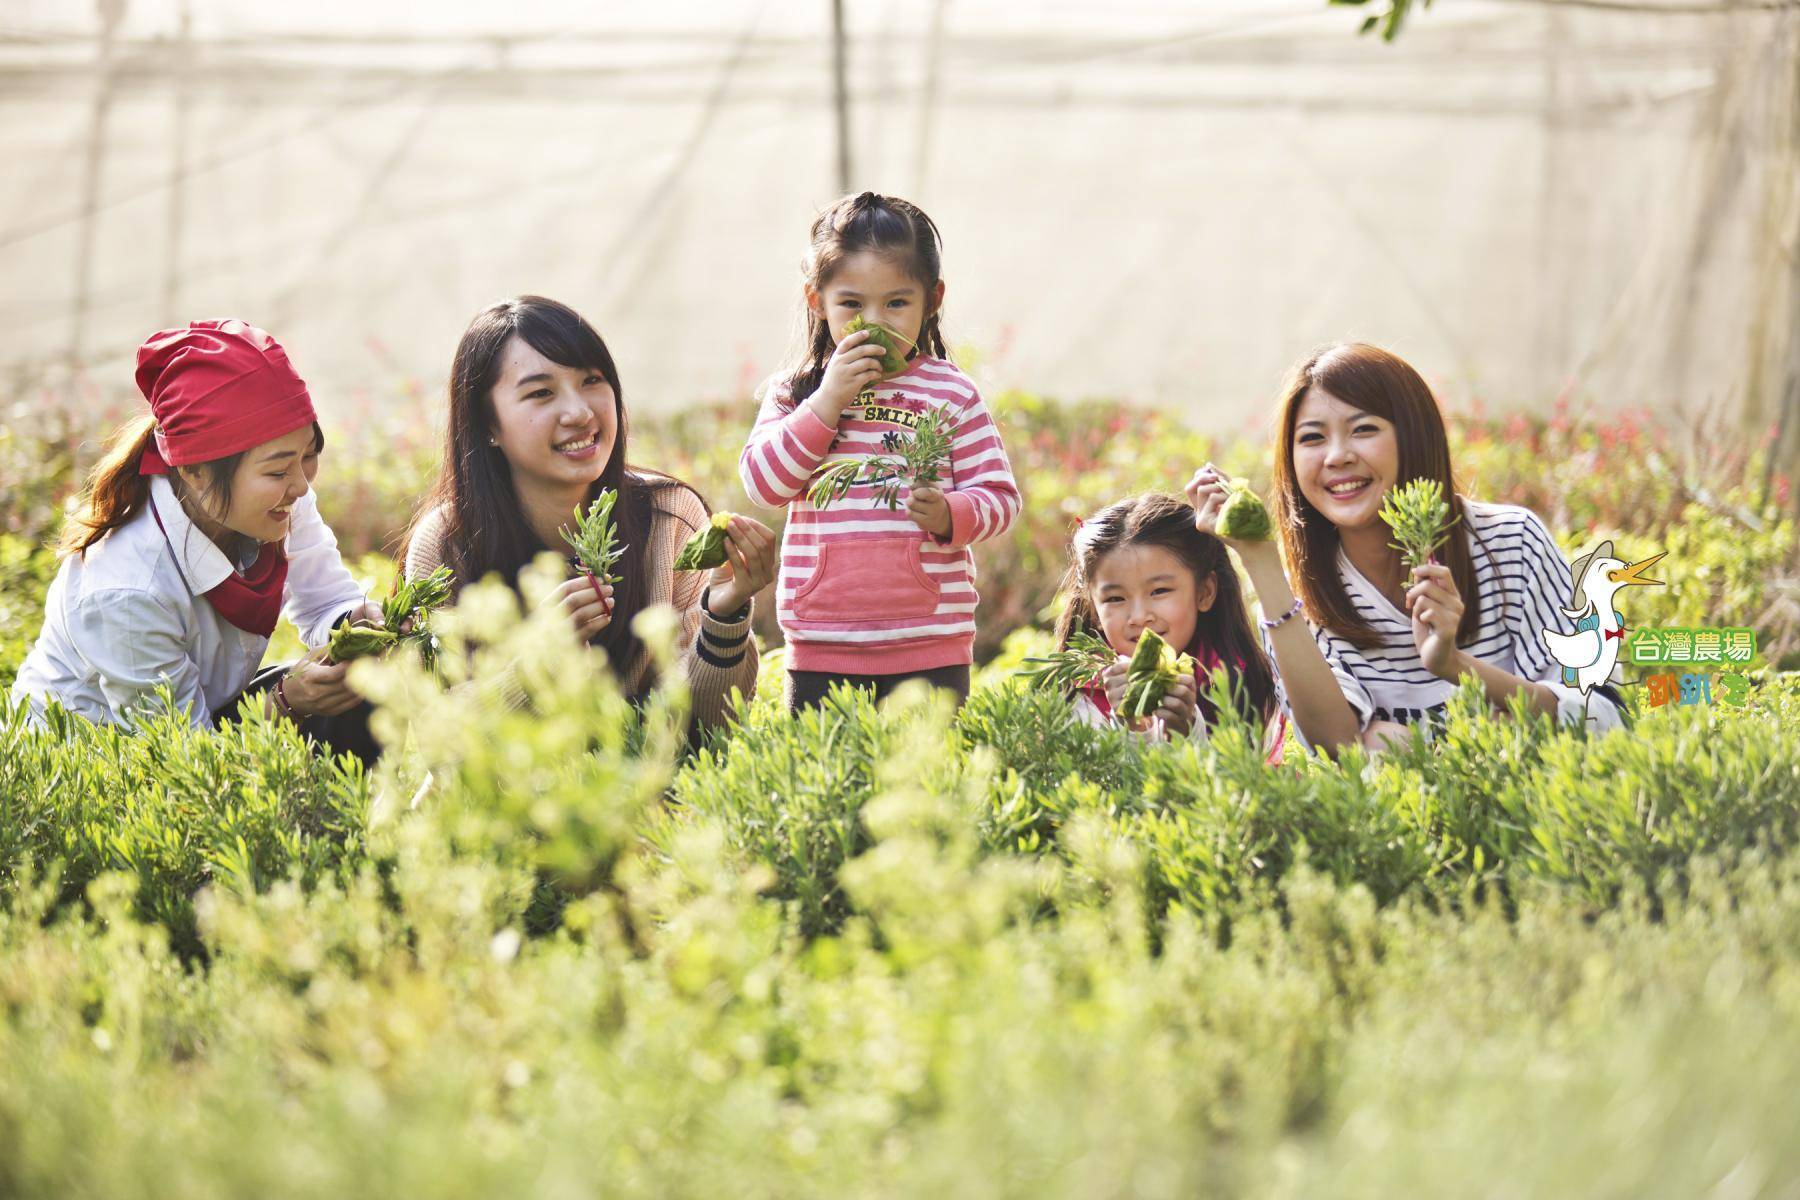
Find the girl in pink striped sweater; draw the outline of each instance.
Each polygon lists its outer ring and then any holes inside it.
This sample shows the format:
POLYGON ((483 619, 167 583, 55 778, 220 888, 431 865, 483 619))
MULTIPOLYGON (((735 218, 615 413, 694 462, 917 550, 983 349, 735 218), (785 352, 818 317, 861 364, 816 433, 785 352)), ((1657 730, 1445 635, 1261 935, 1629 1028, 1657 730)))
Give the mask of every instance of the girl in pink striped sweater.
POLYGON ((939 317, 944 294, 938 230, 927 215, 905 200, 865 192, 833 203, 814 220, 805 268, 805 349, 798 362, 763 385, 758 418, 739 460, 743 486, 756 504, 787 508, 777 588, 778 620, 787 643, 789 709, 818 704, 832 683, 849 682, 886 694, 905 679, 918 678, 967 697, 977 603, 972 543, 1002 534, 1017 516, 1021 500, 996 426, 973 383, 948 360, 939 317), (950 451, 935 483, 873 478, 860 469, 853 485, 822 507, 808 498, 817 474, 835 464, 890 456, 897 441, 933 423, 950 429, 950 451), (896 371, 883 371, 884 347, 865 330, 844 331, 857 318, 885 327, 904 361, 896 371))

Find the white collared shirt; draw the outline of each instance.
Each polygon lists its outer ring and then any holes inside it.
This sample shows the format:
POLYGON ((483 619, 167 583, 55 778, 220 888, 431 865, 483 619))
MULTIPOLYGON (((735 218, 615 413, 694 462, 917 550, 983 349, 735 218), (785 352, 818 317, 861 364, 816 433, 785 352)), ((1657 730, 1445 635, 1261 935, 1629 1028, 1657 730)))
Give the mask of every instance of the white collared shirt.
MULTIPOLYGON (((240 693, 257 671, 270 639, 238 629, 217 612, 203 594, 249 563, 234 564, 188 517, 165 476, 151 480, 151 501, 161 527, 146 508, 81 554, 67 556, 49 590, 43 627, 14 684, 14 699, 29 699, 38 714, 52 700, 96 723, 129 724, 133 713, 164 681, 195 726, 211 727, 214 713, 240 693)), ((308 646, 323 645, 337 619, 367 599, 342 562, 334 535, 320 517, 311 491, 293 505, 284 547, 288 561, 282 609, 308 646)))

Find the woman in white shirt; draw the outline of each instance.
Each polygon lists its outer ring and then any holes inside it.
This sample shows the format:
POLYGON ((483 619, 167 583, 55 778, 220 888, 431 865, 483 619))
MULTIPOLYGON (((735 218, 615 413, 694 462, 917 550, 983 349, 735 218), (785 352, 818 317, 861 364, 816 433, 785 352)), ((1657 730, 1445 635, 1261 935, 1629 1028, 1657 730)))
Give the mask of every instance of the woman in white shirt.
POLYGON ((380 621, 380 614, 346 570, 310 491, 324 441, 306 387, 269 334, 238 321, 196 323, 152 336, 138 351, 137 382, 152 411, 123 430, 91 477, 61 544, 64 559, 47 597, 44 627, 13 685, 13 698, 29 702, 38 721, 52 702, 93 722, 129 725, 165 684, 178 708, 195 726, 208 727, 230 712, 255 677, 277 620, 284 610, 312 651, 291 667, 265 674, 265 706, 323 736, 327 721, 359 705, 340 665, 327 663, 322 649, 334 624, 347 617, 380 621))
MULTIPOLYGON (((1281 696, 1305 742, 1333 751, 1356 740, 1376 748, 1439 715, 1464 674, 1477 677, 1494 711, 1503 712, 1514 695, 1523 694, 1530 710, 1579 725, 1584 719, 1583 695, 1563 682, 1541 631, 1573 632, 1565 612, 1571 585, 1569 567, 1541 518, 1526 508, 1476 502, 1457 495, 1443 416, 1428 386, 1409 364, 1378 347, 1353 343, 1334 346, 1304 361, 1290 376, 1280 409, 1272 513, 1280 543, 1232 541, 1270 619, 1263 622, 1281 696), (1419 478, 1436 479, 1451 501, 1455 524, 1435 560, 1408 573, 1379 510, 1390 488, 1419 478)), ((1215 532, 1226 482, 1209 463, 1186 488, 1200 528, 1215 532)), ((1596 694, 1584 714, 1597 731, 1622 724, 1615 699, 1596 694)))

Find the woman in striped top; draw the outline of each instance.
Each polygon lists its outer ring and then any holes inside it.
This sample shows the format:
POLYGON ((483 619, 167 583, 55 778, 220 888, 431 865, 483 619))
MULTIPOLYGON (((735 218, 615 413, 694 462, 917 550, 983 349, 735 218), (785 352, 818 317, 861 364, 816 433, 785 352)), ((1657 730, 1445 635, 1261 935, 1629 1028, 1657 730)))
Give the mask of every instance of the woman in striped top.
POLYGON ((728 531, 726 564, 709 573, 674 571, 674 563, 685 540, 710 520, 703 498, 676 478, 627 465, 627 421, 618 374, 609 351, 593 327, 566 305, 527 295, 491 306, 476 317, 458 345, 452 369, 446 455, 440 478, 408 535, 404 573, 414 579, 448 564, 459 587, 494 573, 515 586, 520 569, 545 550, 566 554, 563 529, 604 488, 618 493, 613 515, 623 549, 618 585, 596 585, 585 572, 575 573, 552 594, 582 638, 603 652, 629 696, 641 695, 653 683, 651 655, 631 630, 634 615, 655 604, 672 604, 680 618, 679 665, 690 687, 696 726, 704 729, 726 720, 733 688, 754 695, 759 658, 749 633, 752 597, 774 579, 775 534, 751 518, 734 517, 728 531))
POLYGON ((977 602, 972 543, 1004 533, 1018 514, 1020 499, 997 428, 973 383, 947 359, 939 317, 944 292, 937 229, 928 216, 906 201, 866 192, 834 203, 815 219, 806 267, 806 350, 798 365, 764 385, 757 420, 739 462, 747 495, 760 506, 787 508, 777 592, 778 621, 787 641, 789 709, 816 704, 836 681, 872 687, 880 696, 912 677, 967 697, 977 602), (814 475, 827 466, 890 454, 895 441, 926 427, 948 429, 949 451, 936 483, 886 488, 859 471, 858 481, 823 508, 808 498, 814 475), (883 371, 885 348, 867 330, 844 331, 858 317, 883 326, 901 350, 899 370, 883 371))
MULTIPOLYGON (((1263 623, 1283 698, 1303 739, 1331 751, 1356 740, 1375 748, 1440 714, 1463 675, 1475 675, 1496 712, 1520 694, 1531 711, 1579 724, 1585 712, 1581 692, 1564 685, 1541 631, 1571 632, 1574 625, 1564 611, 1571 590, 1570 568, 1542 520, 1526 508, 1477 502, 1457 495, 1442 414, 1425 380, 1398 356, 1365 344, 1342 344, 1308 358, 1288 378, 1280 410, 1273 503, 1280 544, 1233 542, 1267 613, 1279 614, 1263 623), (1439 558, 1408 573, 1379 512, 1388 489, 1419 478, 1434 479, 1451 498, 1455 522, 1439 558), (1308 625, 1290 620, 1304 609, 1308 625)), ((1199 527, 1213 531, 1224 496, 1223 479, 1209 464, 1187 487, 1199 527)), ((1609 698, 1595 695, 1585 715, 1601 731, 1621 724, 1620 710, 1609 698)))

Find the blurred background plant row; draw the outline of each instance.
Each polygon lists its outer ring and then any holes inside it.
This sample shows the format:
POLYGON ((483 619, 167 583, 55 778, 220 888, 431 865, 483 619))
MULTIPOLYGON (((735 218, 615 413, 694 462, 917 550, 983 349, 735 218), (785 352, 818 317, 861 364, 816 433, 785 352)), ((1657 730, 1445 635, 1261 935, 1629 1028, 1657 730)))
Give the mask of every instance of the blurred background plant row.
MULTIPOLYGON (((1789 478, 1768 469, 1769 437, 1747 446, 1704 412, 1671 424, 1637 412, 1596 417, 1564 399, 1543 415, 1488 415, 1478 401, 1451 408, 1453 451, 1465 495, 1533 508, 1555 529, 1571 557, 1606 536, 1634 557, 1668 549, 1662 575, 1670 585, 1632 596, 1631 624, 1746 626, 1758 630, 1760 648, 1779 663, 1800 650, 1800 588, 1789 478)), ((1076 520, 1119 498, 1148 488, 1178 491, 1197 466, 1209 460, 1267 492, 1270 456, 1265 433, 1221 439, 1196 433, 1168 415, 1115 400, 1066 401, 1009 392, 992 401, 1026 502, 1010 534, 976 548, 981 590, 977 659, 987 661, 1018 630, 1045 628, 1076 520)), ((418 391, 327 426, 327 450, 317 484, 321 509, 361 576, 386 583, 399 538, 436 473, 442 445, 418 391)), ((39 548, 53 537, 64 507, 101 445, 97 423, 69 419, 66 408, 49 402, 0 429, 0 643, 0 679, 16 668, 19 639, 33 635, 53 563, 39 548)), ((752 509, 738 482, 736 460, 751 418, 747 405, 715 404, 633 421, 633 458, 690 481, 714 508, 750 512, 779 530, 781 513, 752 509)), ((758 605, 757 632, 767 645, 780 643, 770 596, 758 605)))

